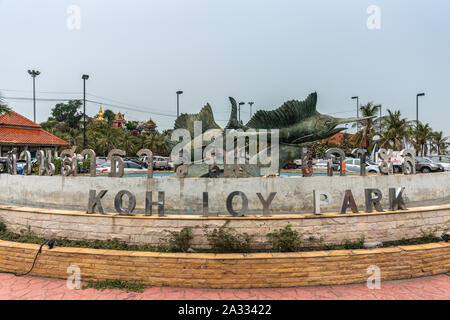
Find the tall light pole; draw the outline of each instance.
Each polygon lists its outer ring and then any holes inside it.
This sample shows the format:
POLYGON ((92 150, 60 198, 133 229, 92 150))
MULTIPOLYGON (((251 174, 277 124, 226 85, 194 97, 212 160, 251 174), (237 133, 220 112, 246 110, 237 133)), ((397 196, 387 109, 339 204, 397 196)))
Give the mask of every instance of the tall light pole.
POLYGON ((248 102, 248 103, 250 106, 250 119, 252 116, 252 104, 253 106, 254 102, 248 102))
POLYGON ((240 102, 239 105, 238 111, 239 109, 238 114, 239 116, 238 117, 240 122, 241 120, 240 114, 241 106, 246 104, 244 103, 246 102, 240 102))
MULTIPOLYGON (((358 96, 354 96, 353 98, 352 96, 352 99, 356 99, 357 101, 357 118, 359 118, 359 98, 358 96)), ((357 133, 359 130, 359 122, 357 122, 357 133)))
MULTIPOLYGON (((424 96, 425 96, 425 93, 418 93, 416 96, 416 141, 418 145, 418 127, 419 123, 418 108, 419 108, 418 103, 419 97, 424 96)), ((416 156, 418 156, 419 155, 419 151, 417 150, 416 152, 416 156)))
POLYGON ((35 90, 35 80, 36 76, 40 75, 40 72, 36 70, 28 70, 28 72, 31 76, 33 79, 33 106, 34 122, 36 122, 36 107, 35 90))
POLYGON ((83 76, 82 74, 83 84, 83 144, 85 150, 86 148, 86 80, 90 79, 89 78, 89 75, 84 74, 83 76))
POLYGON ((176 92, 177 96, 177 119, 179 116, 179 97, 182 93, 183 95, 183 91, 178 91, 176 92))

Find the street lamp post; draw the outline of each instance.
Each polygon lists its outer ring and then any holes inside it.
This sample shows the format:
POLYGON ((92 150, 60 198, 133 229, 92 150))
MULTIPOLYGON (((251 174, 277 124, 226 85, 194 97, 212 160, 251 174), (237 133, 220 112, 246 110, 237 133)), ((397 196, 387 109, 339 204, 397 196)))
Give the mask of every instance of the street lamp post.
POLYGON ((89 78, 89 75, 84 74, 83 76, 82 74, 83 84, 83 144, 85 150, 86 148, 86 80, 90 79, 89 78))
POLYGON ((250 119, 252 116, 252 104, 253 106, 254 102, 248 102, 248 103, 250 106, 250 119))
POLYGON ((36 107, 35 90, 35 80, 36 76, 40 75, 40 72, 36 70, 28 70, 28 72, 31 76, 33 79, 33 106, 34 122, 36 122, 36 107))
POLYGON ((182 93, 183 95, 183 91, 178 91, 176 92, 177 96, 177 119, 179 116, 179 97, 182 93))
MULTIPOLYGON (((425 93, 418 93, 416 96, 416 141, 418 145, 418 126, 419 122, 418 107, 419 109, 418 105, 419 97, 424 96, 425 96, 425 93)), ((418 156, 419 155, 419 151, 417 150, 416 152, 416 156, 418 156)))
POLYGON ((244 105, 246 104, 244 102, 240 102, 239 104, 238 113, 238 117, 240 122, 241 120, 240 114, 241 106, 244 105))
MULTIPOLYGON (((356 96, 352 97, 352 99, 356 99, 357 101, 357 118, 359 118, 359 96, 356 96)), ((357 122, 357 133, 359 130, 359 122, 357 122)))

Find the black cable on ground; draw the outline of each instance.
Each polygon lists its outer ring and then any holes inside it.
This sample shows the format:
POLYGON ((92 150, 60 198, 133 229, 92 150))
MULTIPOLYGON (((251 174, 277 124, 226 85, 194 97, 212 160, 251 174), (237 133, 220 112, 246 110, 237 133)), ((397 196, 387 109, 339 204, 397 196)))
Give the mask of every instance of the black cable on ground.
POLYGON ((23 276, 27 275, 32 271, 34 267, 36 262, 39 255, 42 251, 43 246, 46 244, 48 244, 49 249, 53 249, 53 248, 55 245, 56 241, 52 239, 53 240, 46 240, 40 247, 34 258, 33 263, 29 271, 25 272, 27 273, 20 274, 13 272, 4 271, 0 271, 0 273, 5 273, 12 274, 16 276, 23 276))

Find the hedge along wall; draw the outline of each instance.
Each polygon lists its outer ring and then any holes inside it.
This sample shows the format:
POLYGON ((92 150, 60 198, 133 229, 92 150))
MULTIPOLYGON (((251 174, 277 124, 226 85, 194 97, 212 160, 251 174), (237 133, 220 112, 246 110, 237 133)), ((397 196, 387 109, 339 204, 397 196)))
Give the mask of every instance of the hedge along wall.
MULTIPOLYGON (((270 287, 287 287, 360 283, 365 283, 370 275, 366 272, 369 266, 376 266, 380 268, 382 281, 426 276, 450 272, 450 243, 434 243, 422 245, 403 246, 370 250, 350 250, 295 253, 251 254, 179 254, 67 248, 55 248, 51 250, 44 248, 31 274, 38 276, 66 279, 70 276, 67 272, 68 266, 77 266, 81 269, 81 281, 94 280, 117 279, 128 281, 141 280, 145 285, 202 288, 247 288, 270 287)), ((39 245, 0 241, 0 271, 24 272, 29 270, 39 245)))
POLYGON ((134 194, 137 200, 136 213, 143 213, 146 191, 152 191, 155 201, 158 191, 165 191, 165 205, 167 213, 191 213, 202 214, 203 192, 208 192, 210 213, 226 213, 226 199, 233 191, 243 191, 248 199, 249 213, 262 213, 262 205, 256 193, 261 193, 265 200, 271 192, 278 192, 269 208, 275 213, 294 213, 313 212, 313 190, 329 191, 332 197, 330 204, 322 208, 323 210, 338 211, 341 199, 345 190, 351 189, 357 204, 363 210, 365 199, 364 192, 365 188, 378 188, 383 192, 383 207, 388 208, 389 188, 405 187, 404 196, 406 203, 450 199, 450 172, 429 174, 377 176, 370 175, 365 177, 357 176, 335 177, 319 176, 305 178, 299 177, 279 178, 188 178, 182 179, 169 177, 148 179, 144 177, 126 178, 94 177, 82 176, 74 177, 52 176, 54 177, 42 176, 0 175, 0 204, 4 204, 85 211, 88 206, 89 190, 108 190, 102 202, 106 211, 114 212, 114 198, 118 192, 125 189, 134 194))
MULTIPOLYGON (((450 228, 450 205, 444 205, 410 209, 402 211, 392 211, 352 214, 327 213, 322 215, 306 214, 276 215, 269 217, 256 216, 242 217, 230 217, 226 216, 205 218, 197 215, 173 215, 164 217, 152 216, 127 216, 92 214, 88 214, 84 212, 17 207, 0 205, 0 220, 6 224, 9 230, 17 232, 30 230, 34 234, 47 238, 68 238, 73 240, 92 239, 106 240, 111 239, 119 239, 132 244, 145 244, 158 245, 160 237, 167 235, 165 230, 178 231, 185 227, 193 228, 194 239, 191 247, 207 249, 209 245, 204 234, 204 227, 210 230, 225 225, 242 233, 245 232, 252 236, 252 249, 269 249, 266 234, 282 228, 289 224, 302 235, 305 241, 313 236, 316 240, 323 238, 323 244, 340 244, 343 240, 358 241, 363 234, 366 241, 390 241, 420 237, 423 231, 443 231, 450 228)), ((305 245, 316 245, 319 243, 306 241, 305 245)))

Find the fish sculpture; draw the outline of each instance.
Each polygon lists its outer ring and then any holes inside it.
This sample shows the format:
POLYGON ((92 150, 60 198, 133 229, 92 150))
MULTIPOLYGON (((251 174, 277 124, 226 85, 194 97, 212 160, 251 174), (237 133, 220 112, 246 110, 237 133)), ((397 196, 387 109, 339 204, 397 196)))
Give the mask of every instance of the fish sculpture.
MULTIPOLYGON (((210 129, 216 129, 225 132, 226 129, 231 129, 247 131, 249 129, 262 130, 279 129, 279 170, 289 162, 302 157, 302 149, 314 142, 332 137, 333 135, 347 129, 339 125, 360 121, 371 118, 337 118, 319 113, 316 108, 317 102, 317 92, 311 93, 304 101, 294 100, 288 101, 278 108, 271 111, 258 110, 245 126, 242 121, 238 120, 237 113, 238 108, 235 98, 229 97, 232 107, 231 115, 228 122, 223 130, 215 121, 210 104, 205 105, 201 111, 197 114, 182 114, 176 119, 174 129, 187 129, 195 141, 196 138, 194 134, 194 121, 202 121, 202 134, 210 129)), ((166 145, 170 152, 176 143, 167 138, 166 145)))

